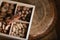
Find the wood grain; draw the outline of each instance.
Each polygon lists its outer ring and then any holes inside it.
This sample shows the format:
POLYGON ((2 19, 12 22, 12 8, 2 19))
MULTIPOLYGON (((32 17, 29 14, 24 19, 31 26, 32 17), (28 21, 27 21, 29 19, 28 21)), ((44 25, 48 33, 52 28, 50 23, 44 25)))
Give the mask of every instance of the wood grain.
POLYGON ((18 1, 20 0, 14 0, 16 1, 26 3, 31 4, 36 6, 35 13, 33 19, 32 26, 30 31, 30 35, 29 39, 31 36, 31 39, 36 39, 34 38, 42 37, 50 32, 51 29, 52 31, 53 26, 50 25, 54 24, 55 16, 55 9, 53 8, 55 8, 53 0, 28 0, 24 1, 22 0, 18 1))
POLYGON ((24 0, 26 1, 22 0, 12 0, 15 1, 21 2, 25 3, 35 5, 36 7, 33 19, 32 26, 30 32, 29 40, 35 40, 35 39, 40 37, 41 38, 46 35, 50 33, 50 31, 55 27, 53 27, 55 20, 55 8, 54 4, 52 0, 24 0))

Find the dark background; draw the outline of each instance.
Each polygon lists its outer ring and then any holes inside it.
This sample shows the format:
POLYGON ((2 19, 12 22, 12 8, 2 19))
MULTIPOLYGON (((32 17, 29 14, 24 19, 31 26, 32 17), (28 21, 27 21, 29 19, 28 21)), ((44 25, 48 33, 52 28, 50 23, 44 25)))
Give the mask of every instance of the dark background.
POLYGON ((57 13, 57 22, 55 27, 56 27, 57 36, 59 37, 57 37, 58 39, 59 40, 60 40, 60 0, 54 0, 55 2, 56 9, 57 13))

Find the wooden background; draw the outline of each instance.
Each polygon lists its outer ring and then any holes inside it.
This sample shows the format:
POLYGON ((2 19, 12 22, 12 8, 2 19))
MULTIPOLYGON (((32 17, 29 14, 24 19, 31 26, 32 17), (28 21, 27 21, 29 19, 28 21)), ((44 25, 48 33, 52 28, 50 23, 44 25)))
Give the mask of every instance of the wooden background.
MULTIPOLYGON (((59 26, 60 20, 59 22, 60 18, 60 13, 59 15, 60 11, 59 13, 60 8, 59 10, 60 6, 59 7, 60 3, 59 5, 60 1, 56 0, 57 1, 53 0, 25 0, 27 1, 21 0, 14 0, 12 1, 17 1, 25 3, 31 4, 36 6, 35 13, 33 19, 33 21, 30 33, 29 40, 57 40, 58 37, 59 38, 60 36, 60 31, 59 33, 60 28, 59 26), (57 38, 57 34, 58 34, 58 36, 57 38), (59 20, 56 20, 57 19, 59 20), (36 27, 36 25, 37 25, 37 26, 36 27), (57 25, 58 25, 58 26, 57 27, 57 25), (56 33, 56 32, 57 32, 57 33, 56 33)), ((0 39, 3 40, 11 40, 13 39, 9 39, 3 38, 5 39, 0 39)), ((0 38, 2 38, 1 36, 0 38)))

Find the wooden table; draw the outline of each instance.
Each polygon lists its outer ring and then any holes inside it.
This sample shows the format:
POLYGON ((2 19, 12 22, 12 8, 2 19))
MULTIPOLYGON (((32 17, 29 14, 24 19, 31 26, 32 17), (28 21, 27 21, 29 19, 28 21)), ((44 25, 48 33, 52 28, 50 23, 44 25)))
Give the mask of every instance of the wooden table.
POLYGON ((55 27, 53 27, 55 23, 56 19, 56 17, 55 13, 56 15, 55 10, 54 1, 52 0, 27 0, 23 1, 25 0, 19 0, 21 1, 18 0, 14 0, 17 1, 25 3, 31 4, 36 6, 35 13, 33 18, 32 27, 31 27, 29 40, 34 40, 40 37, 41 38, 50 33, 50 31, 55 27))
POLYGON ((29 40, 37 40, 37 38, 42 38, 49 34, 51 31, 52 30, 55 28, 53 27, 55 23, 56 19, 55 11, 54 8, 55 10, 54 1, 52 0, 24 0, 26 1, 22 0, 12 0, 15 1, 26 3, 31 4, 36 6, 35 13, 33 19, 32 26, 30 32, 29 40))

